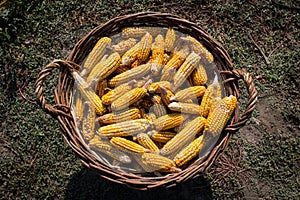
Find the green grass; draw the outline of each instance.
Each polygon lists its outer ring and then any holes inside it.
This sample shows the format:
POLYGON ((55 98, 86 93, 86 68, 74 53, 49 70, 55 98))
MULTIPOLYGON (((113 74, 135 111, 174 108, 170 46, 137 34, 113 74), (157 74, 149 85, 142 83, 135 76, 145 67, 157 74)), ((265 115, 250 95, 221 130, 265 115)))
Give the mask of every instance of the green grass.
MULTIPOLYGON (((0 10, 0 73, 0 117, 1 121, 0 144, 0 151, 2 155, 0 159, 0 196, 4 199, 104 199, 151 199, 156 198, 167 199, 208 199, 212 198, 273 199, 299 199, 299 132, 300 111, 299 78, 299 8, 294 1, 271 0, 265 1, 200 1, 173 1, 163 3, 155 0, 143 1, 123 1, 119 0, 111 1, 32 1, 9 1, 6 10, 0 10), (73 151, 63 140, 59 129, 58 122, 45 113, 35 104, 34 83, 40 70, 48 63, 55 59, 65 59, 77 41, 99 24, 117 16, 141 11, 158 11, 176 14, 194 22, 203 27, 227 49, 232 59, 235 68, 248 70, 256 78, 255 83, 259 92, 258 107, 249 123, 233 137, 223 157, 219 158, 205 176, 190 183, 167 190, 156 190, 152 192, 138 192, 99 178, 91 171, 83 167, 73 151), (223 167, 225 159, 231 156, 241 158, 239 162, 230 161, 231 168, 223 167), (217 175, 218 170, 223 173, 217 175), (267 57, 265 61, 263 54, 267 57)), ((53 90, 56 84, 56 72, 46 81, 45 96, 48 103, 53 104, 53 90)), ((246 103, 245 91, 241 102, 246 103)))

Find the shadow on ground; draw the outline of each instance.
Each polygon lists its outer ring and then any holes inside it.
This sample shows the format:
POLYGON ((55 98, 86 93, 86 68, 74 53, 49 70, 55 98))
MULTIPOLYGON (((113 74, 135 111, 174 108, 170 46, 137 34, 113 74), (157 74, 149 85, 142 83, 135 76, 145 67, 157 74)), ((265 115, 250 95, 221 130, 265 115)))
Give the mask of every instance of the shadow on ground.
POLYGON ((82 170, 75 174, 73 176, 70 181, 66 190, 65 197, 66 200, 83 199, 88 199, 90 200, 95 199, 108 200, 112 199, 125 200, 140 200, 138 199, 147 200, 151 200, 155 199, 162 200, 166 199, 169 200, 183 200, 187 199, 192 200, 205 200, 212 199, 212 193, 210 185, 208 181, 203 177, 196 178, 195 180, 187 182, 183 184, 178 185, 169 189, 155 189, 148 191, 142 191, 131 189, 126 186, 114 183, 99 177, 95 172, 87 168, 82 168, 82 170))

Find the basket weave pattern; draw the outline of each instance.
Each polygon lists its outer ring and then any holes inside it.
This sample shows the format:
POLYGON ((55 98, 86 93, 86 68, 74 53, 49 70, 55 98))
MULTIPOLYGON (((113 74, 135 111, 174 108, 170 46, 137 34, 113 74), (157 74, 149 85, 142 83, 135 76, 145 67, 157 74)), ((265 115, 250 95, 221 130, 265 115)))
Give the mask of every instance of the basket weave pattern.
POLYGON ((177 16, 166 13, 149 12, 145 13, 139 13, 115 18, 95 28, 77 43, 65 61, 61 60, 54 61, 43 68, 39 74, 35 86, 36 95, 38 104, 48 113, 58 120, 60 126, 65 140, 78 156, 84 165, 96 171, 102 177, 117 183, 123 184, 136 189, 144 190, 157 187, 171 187, 181 182, 198 177, 209 168, 217 157, 227 146, 231 135, 245 125, 255 107, 257 100, 257 92, 254 86, 253 80, 249 73, 239 70, 234 70, 229 55, 223 47, 205 31, 195 24, 177 16), (229 124, 225 128, 218 143, 208 155, 195 161, 181 172, 158 177, 154 175, 150 176, 143 176, 123 171, 119 169, 114 169, 98 161, 94 154, 90 151, 86 144, 81 140, 76 128, 75 121, 71 114, 73 79, 70 72, 74 70, 78 70, 83 61, 98 40, 103 36, 107 36, 121 32, 122 28, 131 26, 154 26, 171 27, 183 33, 188 34, 200 41, 213 55, 219 71, 224 81, 224 86, 226 91, 226 95, 234 95, 239 99, 240 95, 238 83, 239 78, 243 80, 247 89, 248 95, 248 102, 244 112, 240 114, 239 105, 235 111, 234 116, 229 124), (58 83, 54 91, 55 101, 55 105, 47 104, 44 95, 43 97, 44 82, 47 77, 54 69, 59 69, 58 83))

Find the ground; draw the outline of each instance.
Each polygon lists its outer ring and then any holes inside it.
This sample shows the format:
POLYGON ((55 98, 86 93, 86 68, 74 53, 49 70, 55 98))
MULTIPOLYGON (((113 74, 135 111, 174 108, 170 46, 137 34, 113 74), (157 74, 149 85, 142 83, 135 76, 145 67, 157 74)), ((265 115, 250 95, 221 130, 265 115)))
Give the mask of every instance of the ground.
MULTIPOLYGON (((300 122, 299 61, 300 49, 299 25, 300 5, 293 1, 274 0, 262 1, 201 0, 177 1, 124 1, 120 0, 108 1, 31 1, 23 0, 9 1, 3 6, 0 2, 0 38, 1 44, 0 59, 0 117, 1 121, 0 144, 0 169, 0 196, 5 199, 187 199, 299 199, 299 150, 300 122), (247 70, 253 76, 258 93, 258 103, 252 117, 240 131, 232 136, 228 147, 203 177, 170 189, 141 192, 101 179, 92 171, 82 166, 72 149, 65 143, 59 129, 58 122, 41 110, 35 103, 34 83, 40 70, 47 64, 55 59, 65 59, 77 41, 95 27, 113 17, 143 11, 158 11, 176 14, 198 24, 221 43, 231 56, 234 68, 247 70)), ((45 97, 49 103, 53 103, 53 89, 57 83, 55 71, 49 78, 45 88, 45 97)), ((241 86, 242 96, 240 100, 243 109, 247 100, 247 94, 241 86)))

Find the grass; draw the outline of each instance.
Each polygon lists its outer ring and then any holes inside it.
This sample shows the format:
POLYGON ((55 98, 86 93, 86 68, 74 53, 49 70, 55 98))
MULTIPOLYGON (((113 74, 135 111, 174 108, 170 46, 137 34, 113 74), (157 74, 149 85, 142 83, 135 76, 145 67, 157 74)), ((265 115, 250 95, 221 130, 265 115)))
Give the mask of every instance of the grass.
MULTIPOLYGON (((213 198, 270 199, 299 199, 299 184, 299 140, 300 102, 298 73, 299 69, 299 8, 294 1, 275 0, 246 2, 242 1, 209 0, 205 1, 168 1, 164 2, 152 0, 146 1, 111 1, 25 1, 27 0, 8 1, 6 8, 0 11, 0 58, 0 114, 1 123, 0 142, 0 151, 2 155, 0 159, 0 196, 4 199, 106 199, 114 198, 121 199, 149 199, 159 197, 163 199, 209 199, 213 198), (55 59, 64 59, 78 40, 99 24, 117 16, 141 11, 155 11, 168 12, 179 15, 202 26, 228 50, 235 68, 244 69, 251 72, 259 92, 258 107, 249 123, 237 134, 233 136, 228 148, 212 167, 205 176, 184 186, 179 186, 173 189, 153 192, 142 192, 134 191, 98 178, 94 173, 83 167, 71 149, 63 140, 57 122, 36 106, 33 85, 40 70, 48 63, 55 59), (173 194, 180 191, 177 196, 173 194)), ((47 81, 45 96, 49 103, 53 105, 53 89, 56 84, 55 72, 47 81)))

